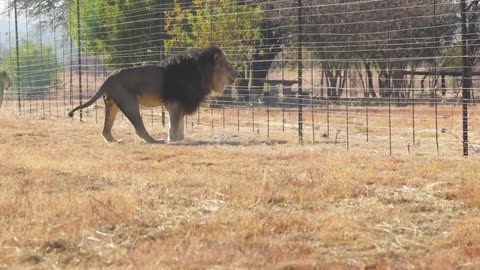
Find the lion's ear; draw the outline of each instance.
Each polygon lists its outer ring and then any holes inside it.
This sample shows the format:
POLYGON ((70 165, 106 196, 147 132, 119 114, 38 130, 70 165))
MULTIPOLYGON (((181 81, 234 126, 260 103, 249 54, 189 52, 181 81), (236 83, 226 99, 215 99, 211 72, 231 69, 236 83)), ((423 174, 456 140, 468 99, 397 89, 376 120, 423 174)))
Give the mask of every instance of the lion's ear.
POLYGON ((225 56, 223 52, 219 50, 220 51, 215 52, 214 55, 214 59, 213 57, 214 63, 215 63, 220 60, 226 59, 225 58, 225 56))

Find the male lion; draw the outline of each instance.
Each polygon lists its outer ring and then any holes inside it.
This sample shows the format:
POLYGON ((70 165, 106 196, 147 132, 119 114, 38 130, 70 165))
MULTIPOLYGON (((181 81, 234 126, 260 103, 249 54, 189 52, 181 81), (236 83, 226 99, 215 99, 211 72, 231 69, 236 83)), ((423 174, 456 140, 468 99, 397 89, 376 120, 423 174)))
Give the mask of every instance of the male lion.
POLYGON ((151 137, 146 130, 140 114, 140 105, 151 107, 165 104, 170 116, 170 123, 168 141, 175 141, 184 139, 184 116, 195 112, 207 96, 212 93, 222 93, 227 84, 233 84, 238 74, 228 61, 222 50, 217 47, 213 46, 208 48, 201 48, 193 49, 186 54, 173 56, 157 65, 144 66, 117 70, 109 76, 94 96, 84 104, 73 109, 69 114, 71 118, 74 112, 92 105, 102 94, 105 102, 105 121, 102 133, 107 142, 117 142, 110 133, 119 108, 131 122, 135 128, 137 135, 149 143, 164 143, 164 140, 157 140, 151 137))
POLYGON ((11 80, 7 72, 6 71, 2 71, 1 73, 0 71, 0 108, 3 102, 4 91, 8 89, 11 85, 11 80))

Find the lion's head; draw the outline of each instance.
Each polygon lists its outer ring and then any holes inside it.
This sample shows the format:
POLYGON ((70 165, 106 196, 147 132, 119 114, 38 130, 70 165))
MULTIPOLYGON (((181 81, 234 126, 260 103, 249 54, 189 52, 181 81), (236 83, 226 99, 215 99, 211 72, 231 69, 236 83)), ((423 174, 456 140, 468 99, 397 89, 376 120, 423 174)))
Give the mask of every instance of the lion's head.
POLYGON ((221 94, 227 85, 233 84, 239 75, 238 73, 228 61, 227 58, 221 49, 215 48, 215 52, 213 56, 213 63, 212 82, 211 87, 212 85, 212 92, 221 94))
POLYGON ((2 71, 1 73, 0 71, 0 79, 2 83, 5 90, 8 89, 11 85, 11 80, 7 72, 6 71, 2 71))

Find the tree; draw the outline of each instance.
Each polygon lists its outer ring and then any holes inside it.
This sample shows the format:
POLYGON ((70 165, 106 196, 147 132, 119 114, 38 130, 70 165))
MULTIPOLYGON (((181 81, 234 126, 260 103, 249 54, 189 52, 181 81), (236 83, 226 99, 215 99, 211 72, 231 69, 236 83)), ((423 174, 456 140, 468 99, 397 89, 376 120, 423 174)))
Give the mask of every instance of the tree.
POLYGON ((464 88, 463 95, 463 99, 470 99, 473 97, 472 84, 472 75, 474 67, 478 61, 478 57, 477 56, 480 51, 480 11, 479 0, 460 0, 460 16, 462 40, 463 72, 464 78, 462 87, 464 88))
POLYGON ((47 19, 50 19, 51 22, 55 21, 55 25, 66 25, 66 20, 68 13, 68 5, 76 0, 16 0, 14 1, 9 1, 9 5, 8 8, 12 10, 15 2, 18 10, 28 10, 29 17, 37 18, 40 16, 47 19))
POLYGON ((31 98, 37 98, 46 94, 45 87, 49 86, 51 80, 55 78, 58 66, 57 60, 53 51, 53 47, 50 45, 41 45, 30 42, 24 42, 19 48, 19 75, 17 71, 16 50, 14 49, 8 52, 5 60, 0 68, 6 71, 10 75, 13 85, 19 85, 25 95, 31 98))
MULTIPOLYGON (((163 14, 164 4, 171 1, 155 0, 138 1, 118 0, 78 0, 80 3, 80 34, 82 50, 86 50, 89 54, 98 54, 102 56, 103 63, 112 69, 130 66, 152 62, 156 62, 163 58, 163 41, 165 37, 163 29, 163 14)), ((73 39, 77 42, 78 36, 76 2, 70 2, 69 7, 68 28, 73 39)))
POLYGON ((376 70, 379 80, 379 96, 401 98, 409 96, 405 70, 409 67, 413 69, 420 64, 429 64, 434 66, 436 57, 440 55, 440 48, 452 43, 458 27, 455 20, 456 8, 447 0, 352 1, 340 0, 324 0, 319 4, 317 0, 304 0, 304 5, 309 7, 307 21, 304 26, 306 47, 314 52, 321 60, 322 69, 326 74, 329 96, 340 96, 344 88, 346 77, 345 69, 350 68, 353 63, 363 63, 367 76, 365 87, 364 96, 376 96, 373 87, 372 68, 376 70))
POLYGON ((260 25, 260 37, 254 44, 254 50, 249 64, 251 71, 251 81, 244 80, 240 80, 238 84, 239 88, 247 93, 249 88, 253 94, 259 95, 263 91, 264 83, 270 69, 274 63, 277 55, 285 49, 288 45, 293 46, 296 29, 291 19, 291 12, 295 11, 296 1, 275 1, 253 0, 246 0, 242 1, 238 0, 238 4, 250 6, 258 6, 262 9, 263 15, 260 25))
MULTIPOLYGON (((301 43, 303 48, 318 57, 327 85, 327 96, 338 97, 344 93, 348 72, 345 71, 355 65, 360 72, 362 63, 367 74, 364 96, 376 96, 373 86, 373 71, 377 72, 380 86, 379 93, 382 97, 404 97, 408 96, 405 74, 405 70, 409 67, 413 69, 422 64, 435 66, 435 59, 441 54, 441 48, 452 43, 458 29, 455 17, 458 11, 458 5, 452 5, 451 0, 408 0, 386 1, 346 0, 301 0, 302 6, 298 7, 299 1, 263 1, 251 0, 246 2, 250 4, 260 2, 264 12, 266 30, 261 31, 270 34, 271 41, 278 42, 278 46, 272 45, 273 52, 283 44, 285 48, 296 49, 297 44, 301 43), (301 8, 303 33, 298 33, 298 8, 301 8)), ((260 39, 269 39, 263 35, 260 39)), ((258 61, 263 64, 268 61, 258 61)))
MULTIPOLYGON (((178 50, 174 46, 187 47, 179 44, 187 42, 189 46, 204 45, 209 36, 209 20, 219 24, 213 25, 214 32, 212 38, 216 40, 217 44, 228 49, 227 53, 243 68, 245 63, 249 63, 253 76, 251 83, 251 89, 263 89, 263 82, 274 58, 281 50, 281 40, 283 31, 274 30, 283 24, 280 18, 266 19, 272 15, 279 15, 272 10, 277 6, 266 1, 252 0, 205 1, 193 0, 154 0, 140 1, 118 0, 80 0, 80 9, 81 18, 80 23, 82 50, 101 55, 104 62, 113 68, 163 59, 164 45, 173 53, 178 50), (190 17, 190 22, 197 25, 196 31, 203 34, 195 36, 189 35, 193 29, 185 26, 189 25, 187 13, 198 14, 201 18, 190 17), (170 25, 166 28, 170 35, 165 37, 164 28, 166 21, 164 15, 170 16, 170 25), (217 6, 211 15, 208 6, 217 6), (192 43, 189 38, 195 39, 200 38, 201 42, 192 43), (174 26, 175 22, 183 27, 174 26), (168 42, 167 37, 173 40, 168 42)), ((65 25, 73 38, 77 40, 76 0, 16 0, 19 9, 29 9, 29 16, 33 17, 41 15, 55 21, 56 25, 65 25)), ((238 90, 244 94, 248 94, 249 80, 240 80, 238 90)))
MULTIPOLYGON (((447 46, 453 44, 460 31, 457 16, 459 12, 459 2, 450 0, 399 0, 395 1, 379 0, 302 0, 302 7, 298 7, 299 1, 231 0, 163 0, 134 1, 130 0, 79 0, 81 5, 81 28, 82 46, 89 52, 104 55, 105 63, 118 67, 155 61, 163 57, 163 46, 172 53, 189 47, 209 45, 212 40, 225 49, 229 56, 241 66, 247 62, 251 70, 251 81, 243 80, 239 82, 240 90, 250 88, 255 94, 262 90, 264 81, 278 53, 285 50, 290 51, 296 50, 298 44, 317 58, 328 86, 327 93, 329 97, 340 97, 344 92, 348 78, 347 70, 355 66, 364 82, 364 97, 376 95, 373 80, 376 72, 380 88, 378 92, 381 97, 407 97, 411 94, 414 73, 418 67, 427 67, 434 71, 444 67, 438 61, 447 46), (298 10, 302 13, 303 33, 298 33, 298 10), (412 75, 409 83, 406 76, 407 68, 412 75)), ((479 0, 464 0, 466 4, 467 27, 469 66, 473 67, 479 47, 479 9, 479 0)), ((76 11, 73 0, 18 0, 17 2, 32 9, 58 10, 62 7, 68 7, 68 19, 72 36, 76 39, 76 11)))

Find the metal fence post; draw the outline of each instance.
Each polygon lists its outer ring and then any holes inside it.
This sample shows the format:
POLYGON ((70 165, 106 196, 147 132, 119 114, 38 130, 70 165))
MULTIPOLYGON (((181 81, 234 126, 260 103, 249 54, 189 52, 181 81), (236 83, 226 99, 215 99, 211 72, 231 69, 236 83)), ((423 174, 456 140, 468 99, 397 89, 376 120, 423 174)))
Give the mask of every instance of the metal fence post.
POLYGON ((298 0, 298 57, 298 61, 297 59, 298 67, 298 123, 298 130, 299 140, 302 144, 303 142, 303 99, 302 101, 303 95, 303 56, 302 47, 303 35, 302 22, 303 24, 302 15, 302 0, 298 0))
MULTIPOLYGON (((80 0, 76 0, 77 16, 77 36, 78 56, 78 67, 79 87, 78 85, 79 91, 79 103, 81 106, 83 102, 82 97, 82 71, 81 50, 81 40, 80 19, 80 0)), ((83 121, 83 110, 80 110, 80 121, 83 121)))
POLYGON ((463 144, 463 155, 468 156, 468 118, 468 100, 470 97, 470 91, 472 83, 471 78, 471 70, 469 66, 467 38, 468 33, 467 28, 467 15, 466 4, 465 0, 460 0, 461 18, 461 25, 462 47, 463 73, 462 80, 462 122, 463 144))
POLYGON ((20 68, 19 63, 20 59, 19 54, 19 40, 18 25, 17 6, 17 2, 18 1, 14 0, 14 14, 15 24, 16 44, 16 62, 17 88, 17 97, 18 101, 19 113, 21 113, 21 99, 20 80, 20 68))

